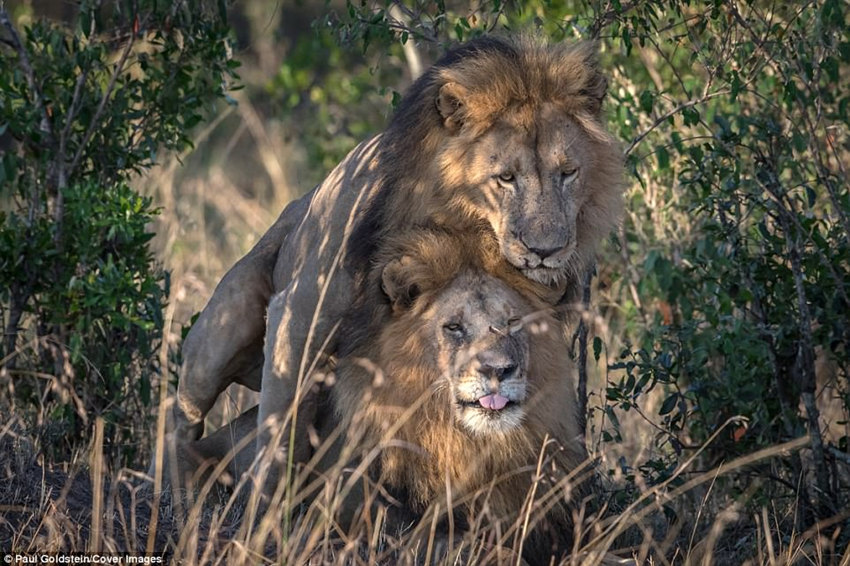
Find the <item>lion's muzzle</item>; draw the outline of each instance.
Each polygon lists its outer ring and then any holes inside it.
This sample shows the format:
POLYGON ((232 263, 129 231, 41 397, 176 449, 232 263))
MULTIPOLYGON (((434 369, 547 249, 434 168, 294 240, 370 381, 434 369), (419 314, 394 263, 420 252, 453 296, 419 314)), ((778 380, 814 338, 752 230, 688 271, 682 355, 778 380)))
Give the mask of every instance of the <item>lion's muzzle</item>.
POLYGON ((498 352, 485 351, 478 355, 478 373, 486 380, 491 380, 497 383, 517 377, 519 372, 519 365, 510 355, 498 352))
POLYGON ((523 234, 512 233, 510 238, 503 246, 503 254, 508 261, 523 272, 528 278, 547 285, 553 283, 563 276, 566 268, 576 249, 575 241, 565 236, 556 238, 543 239, 539 242, 535 239, 531 239, 523 234))

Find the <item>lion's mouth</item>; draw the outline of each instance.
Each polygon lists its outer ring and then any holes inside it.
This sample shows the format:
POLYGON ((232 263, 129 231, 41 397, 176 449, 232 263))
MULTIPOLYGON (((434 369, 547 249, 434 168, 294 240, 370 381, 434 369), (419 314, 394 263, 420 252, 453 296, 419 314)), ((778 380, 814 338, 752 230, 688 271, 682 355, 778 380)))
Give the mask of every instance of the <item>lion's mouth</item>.
POLYGON ((562 280, 564 279, 566 274, 564 268, 553 268, 541 266, 533 268, 521 268, 522 273, 529 279, 545 285, 553 287, 559 285, 562 280))
POLYGON ((512 400, 498 394, 486 395, 476 400, 470 401, 458 399, 458 405, 462 408, 476 410, 494 415, 502 411, 520 405, 517 401, 512 400))
POLYGON ((514 400, 499 394, 483 395, 475 400, 457 399, 457 416, 464 427, 474 435, 489 435, 499 433, 507 433, 521 426, 525 416, 525 412, 520 401, 514 400))

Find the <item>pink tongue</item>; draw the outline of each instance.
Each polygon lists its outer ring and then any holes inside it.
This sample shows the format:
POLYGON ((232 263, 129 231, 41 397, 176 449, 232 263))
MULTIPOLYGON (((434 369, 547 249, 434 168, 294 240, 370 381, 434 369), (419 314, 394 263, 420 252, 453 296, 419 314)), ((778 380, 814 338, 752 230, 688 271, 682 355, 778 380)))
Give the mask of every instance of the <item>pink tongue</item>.
POLYGON ((479 401, 482 407, 493 410, 500 410, 505 407, 509 400, 505 397, 498 394, 492 394, 480 398, 479 401))

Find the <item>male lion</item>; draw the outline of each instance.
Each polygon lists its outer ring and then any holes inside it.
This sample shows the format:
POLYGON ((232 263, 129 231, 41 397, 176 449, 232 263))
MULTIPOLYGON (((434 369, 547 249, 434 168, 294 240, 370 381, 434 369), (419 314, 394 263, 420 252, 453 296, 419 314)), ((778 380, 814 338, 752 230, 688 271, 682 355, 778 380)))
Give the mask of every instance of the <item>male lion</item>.
MULTIPOLYGON (((599 242, 618 221, 621 201, 622 154, 602 126, 599 114, 606 86, 591 45, 541 45, 535 42, 482 38, 450 51, 411 86, 384 133, 357 146, 315 190, 289 205, 257 245, 225 275, 183 344, 183 361, 173 421, 169 420, 164 457, 176 453, 178 468, 184 447, 203 433, 203 419, 223 389, 234 381, 260 391, 259 423, 281 422, 297 407, 303 381, 321 355, 337 351, 338 324, 358 295, 369 293, 367 300, 380 301, 379 293, 367 286, 375 258, 394 234, 418 225, 477 231, 481 241, 495 239, 504 266, 538 286, 536 293, 550 305, 572 301, 599 242)), ((287 447, 275 444, 280 453, 266 487, 276 485, 287 447)), ((263 426, 256 444, 260 448, 268 446, 279 427, 263 426)))
MULTIPOLYGON (((489 525, 498 520, 506 531, 517 525, 528 506, 538 472, 537 500, 546 499, 552 508, 540 514, 545 505, 531 507, 532 527, 522 555, 530 564, 548 563, 550 555, 571 551, 573 534, 573 511, 579 508, 591 482, 579 479, 593 472, 580 466, 587 459, 576 399, 574 373, 563 331, 545 304, 525 288, 523 293, 488 271, 495 267, 471 257, 462 240, 446 234, 424 232, 404 240, 402 249, 389 244, 391 252, 404 252, 400 258, 384 262, 381 285, 391 303, 391 314, 377 314, 367 306, 373 341, 355 340, 353 349, 342 351, 331 396, 341 430, 348 432, 341 442, 347 452, 368 454, 378 446, 383 447, 372 466, 377 482, 407 511, 417 516, 448 501, 461 502, 451 511, 456 526, 470 525, 486 509, 489 525), (380 371, 384 381, 375 383, 375 371, 380 371)), ((361 316, 351 317, 360 328, 361 316)))
MULTIPOLYGON (((462 531, 484 512, 489 529, 498 521, 504 534, 519 526, 526 511, 531 515, 530 528, 522 547, 524 558, 533 564, 549 563, 549 557, 572 550, 573 516, 592 482, 580 478, 593 470, 580 468, 587 458, 578 412, 573 368, 562 328, 536 294, 520 293, 488 271, 499 266, 489 261, 482 262, 459 236, 437 231, 420 230, 389 241, 378 259, 384 267, 377 275, 388 302, 378 309, 367 301, 355 305, 343 326, 373 335, 375 340, 342 340, 334 384, 329 388, 334 416, 322 415, 320 437, 327 438, 342 430, 333 448, 314 467, 332 481, 335 475, 364 458, 372 462, 365 470, 382 491, 391 497, 388 532, 396 532, 427 512, 450 513, 457 530, 462 531), (454 508, 446 510, 446 501, 456 501, 454 508)), ((240 420, 196 444, 205 456, 221 460, 236 441, 252 431, 240 420)), ((340 525, 358 525, 360 513, 366 513, 364 493, 355 490, 337 511, 340 525)), ((237 456, 242 471, 247 470, 248 455, 237 456)), ((509 540, 517 552, 520 532, 514 532, 509 540)), ((320 507, 333 509, 333 503, 323 502, 320 507)))

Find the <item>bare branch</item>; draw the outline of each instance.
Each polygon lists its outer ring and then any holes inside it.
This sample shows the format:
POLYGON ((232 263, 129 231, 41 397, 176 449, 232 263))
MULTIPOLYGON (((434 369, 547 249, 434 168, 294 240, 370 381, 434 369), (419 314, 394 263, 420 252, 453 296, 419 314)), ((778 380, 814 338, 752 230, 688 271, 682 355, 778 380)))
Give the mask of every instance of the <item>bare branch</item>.
POLYGON ((67 140, 77 112, 83 86, 88 76, 88 69, 85 69, 77 79, 71 103, 69 106, 64 127, 60 135, 57 154, 54 161, 56 180, 56 205, 54 211, 54 221, 58 227, 53 237, 57 244, 61 242, 62 232, 62 221, 65 207, 63 190, 66 185, 68 177, 66 169, 66 158, 67 140))
POLYGON ((77 79, 71 103, 68 110, 64 127, 60 135, 59 142, 59 147, 60 155, 64 157, 65 147, 72 125, 77 113, 83 86, 88 77, 89 69, 85 69, 77 79))
POLYGON ((629 155, 634 148, 648 135, 665 121, 686 109, 703 103, 713 98, 724 95, 729 94, 730 91, 726 89, 712 93, 706 94, 698 98, 686 102, 679 105, 662 115, 653 122, 648 129, 642 132, 635 137, 625 151, 625 155, 629 155))
MULTIPOLYGON (((420 76, 422 72, 422 63, 418 52, 413 42, 413 37, 408 37, 407 41, 403 42, 402 48, 408 64, 409 71, 413 80, 420 76)), ((389 8, 388 13, 391 17, 402 25, 409 27, 409 17, 403 13, 398 2, 394 2, 389 8)))
POLYGON ((583 282, 582 291, 582 312, 577 332, 578 336, 579 357, 578 364, 579 378, 577 390, 577 395, 579 407, 579 415, 582 433, 586 434, 587 408, 587 383, 588 379, 587 364, 588 337, 589 325, 587 321, 591 296, 591 285, 596 266, 591 266, 588 269, 583 282))
POLYGON ((838 460, 842 462, 847 465, 850 465, 850 454, 841 451, 833 446, 829 446, 828 449, 831 454, 838 460))

